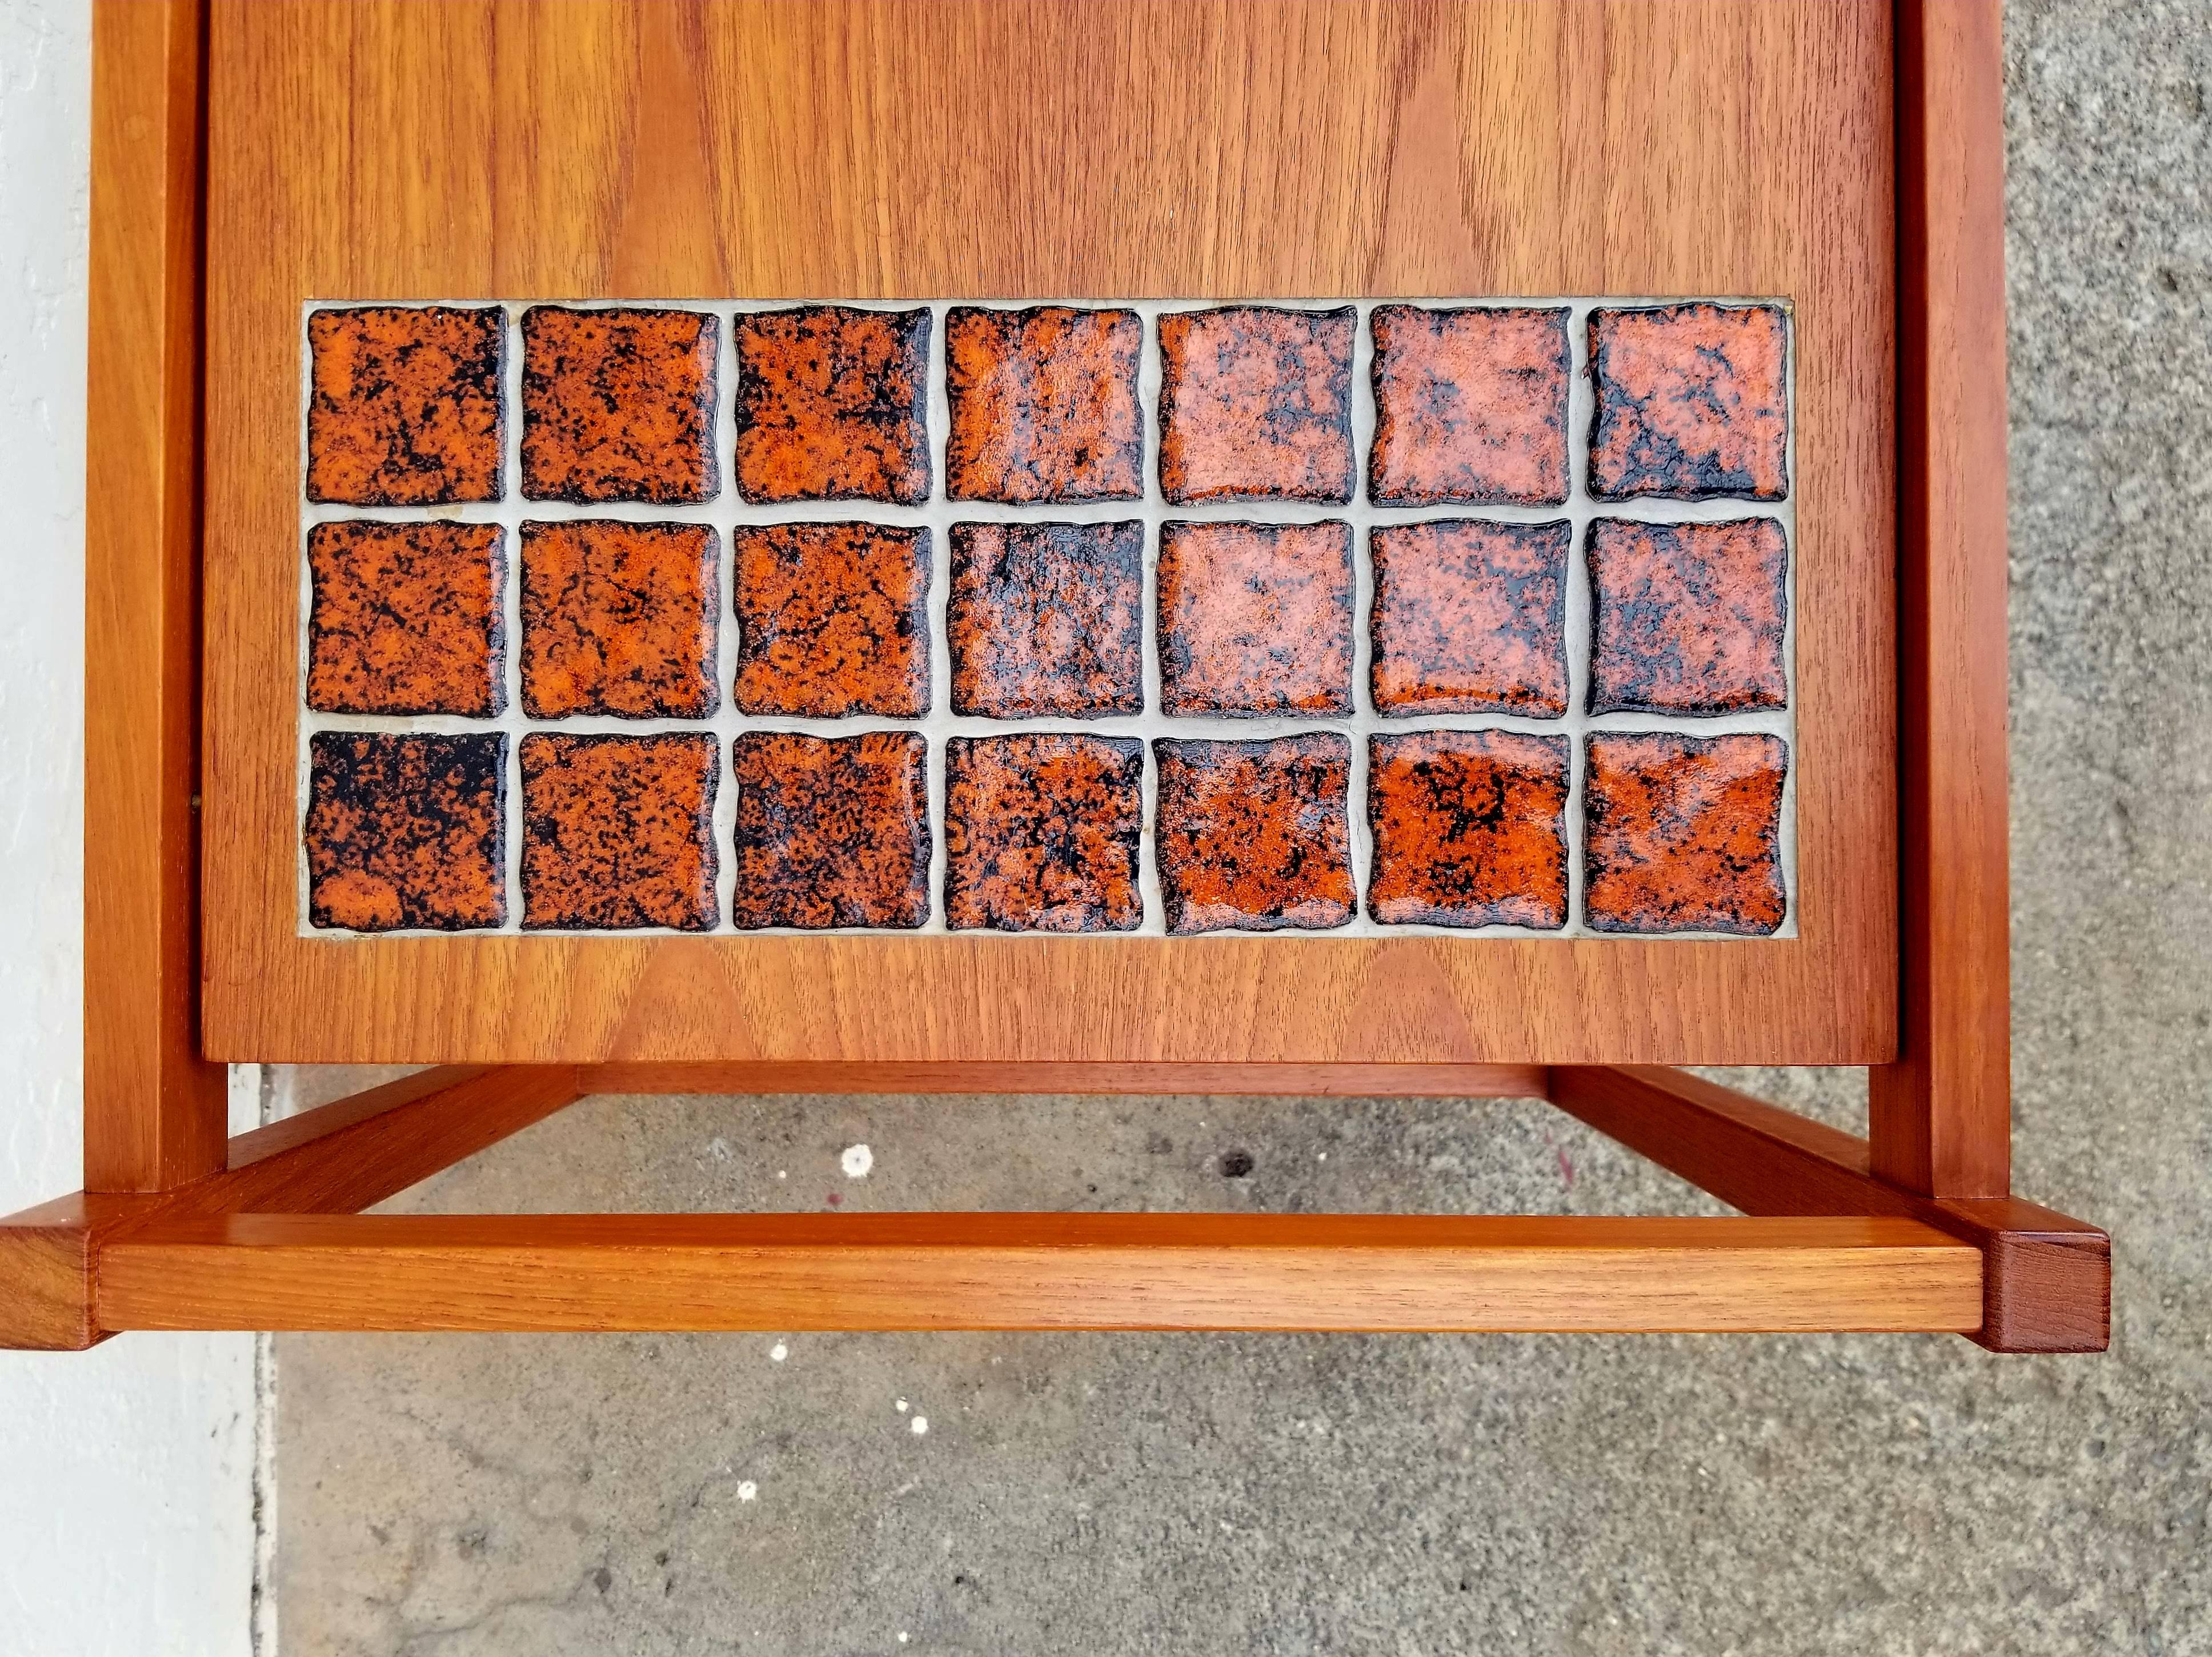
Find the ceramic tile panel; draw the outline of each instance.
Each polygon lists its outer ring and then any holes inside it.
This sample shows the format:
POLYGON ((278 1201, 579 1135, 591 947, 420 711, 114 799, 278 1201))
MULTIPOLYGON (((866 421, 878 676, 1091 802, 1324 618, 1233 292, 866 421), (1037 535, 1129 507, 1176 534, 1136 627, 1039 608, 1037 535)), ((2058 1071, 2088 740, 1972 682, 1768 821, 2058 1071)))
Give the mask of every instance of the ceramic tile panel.
POLYGON ((1791 935, 1796 929, 1794 340, 1786 301, 1692 296, 1312 302, 387 300, 311 303, 301 313, 300 918, 303 934, 950 932, 995 938, 1243 935, 1717 939, 1791 935))
POLYGON ((310 912, 315 926, 367 932, 423 929, 453 930, 498 927, 507 917, 505 846, 507 738, 502 732, 448 735, 333 731, 311 737, 304 834, 310 912))
POLYGON ((946 746, 945 902, 951 929, 1067 932, 1133 930, 1143 923, 1139 848, 1143 816, 1143 745, 1136 740, 1051 731, 948 739, 946 746))
POLYGON ((732 765, 738 792, 734 833, 737 866, 732 919, 739 929, 860 928, 910 929, 923 925, 930 911, 928 871, 933 842, 930 822, 927 740, 917 731, 871 730, 848 735, 818 736, 794 731, 745 731, 735 737, 732 765))
POLYGON ((310 597, 306 698, 309 710, 325 713, 497 716, 505 708, 504 649, 505 530, 495 523, 392 522, 356 520, 315 524, 307 536, 310 597))
POLYGON ((710 500, 720 490, 719 462, 710 433, 717 393, 720 318, 685 309, 538 306, 522 316, 521 491, 529 500, 587 504, 632 502, 664 505, 710 500))
POLYGON ((719 744, 708 733, 680 732, 641 735, 532 732, 520 741, 522 925, 528 929, 707 929, 714 924, 717 849, 711 820, 720 774, 719 744))
POLYGON ((509 320, 500 307, 364 307, 314 311, 307 319, 307 495, 311 501, 371 507, 420 507, 494 501, 501 497, 504 440, 502 379, 509 320))
POLYGON ((629 718, 705 718, 716 711, 720 574, 719 537, 711 525, 586 520, 564 522, 525 521, 521 527, 521 695, 526 713, 536 721, 593 714, 629 718))

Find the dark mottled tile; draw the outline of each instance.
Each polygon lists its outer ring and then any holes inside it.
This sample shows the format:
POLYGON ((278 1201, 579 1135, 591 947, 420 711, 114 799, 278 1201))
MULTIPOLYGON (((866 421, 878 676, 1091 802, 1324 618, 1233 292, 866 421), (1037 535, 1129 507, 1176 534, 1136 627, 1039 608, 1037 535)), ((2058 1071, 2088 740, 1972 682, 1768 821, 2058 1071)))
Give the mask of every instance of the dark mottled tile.
POLYGON ((316 310, 308 318, 311 378, 308 423, 307 494, 315 502, 393 507, 491 501, 501 497, 504 436, 501 383, 507 319, 501 308, 370 307, 316 310))
POLYGON ((1780 862, 1781 805, 1788 762, 1787 746, 1778 737, 1753 733, 1698 738, 1667 733, 1607 734, 1588 736, 1584 779, 1585 910, 1589 926, 1606 932, 1664 933, 1697 930, 1761 935, 1777 931, 1785 918, 1785 893, 1780 862))
POLYGON ((633 308, 589 309, 536 305, 523 314, 523 494, 529 499, 591 503, 635 502, 662 505, 709 501, 720 489, 713 435, 720 320, 712 314, 686 310, 633 308))
POLYGON ((1156 581, 1164 711, 1170 715, 1261 716, 1295 713, 1348 714, 1352 708, 1352 559, 1351 527, 1340 522, 1279 526, 1176 521, 1164 526, 1156 581))
POLYGON ((1568 493, 1567 411, 1571 356, 1566 309, 1487 308, 1438 309, 1385 305, 1370 312, 1376 423, 1369 462, 1368 497, 1377 505, 1398 507, 1462 503, 1559 504, 1568 493))
POLYGON ((1441 520, 1376 527, 1369 533, 1375 586, 1371 614, 1370 691, 1375 707, 1384 715, 1498 710, 1532 717, 1558 717, 1567 713, 1569 673, 1565 636, 1565 602, 1571 533, 1570 523, 1505 524, 1468 520, 1441 520))
POLYGON ((1158 321, 1164 369, 1158 409, 1161 430, 1158 482, 1168 502, 1179 504, 1224 499, 1268 499, 1340 504, 1350 501, 1353 479, 1350 379, 1357 312, 1350 307, 1322 312, 1237 306, 1164 314, 1158 321))
POLYGON ((504 531, 497 525, 347 521, 313 526, 307 541, 312 586, 307 695, 307 706, 320 712, 494 717, 504 710, 504 531))
POLYGON ((310 738, 310 797, 304 832, 310 884, 310 920, 317 927, 379 932, 404 929, 454 930, 496 927, 505 920, 504 826, 507 737, 496 733, 444 736, 368 733, 317 733, 310 738))
POLYGON ((946 621, 952 674, 951 704, 955 714, 1007 718, 1134 715, 1143 709, 1142 602, 1144 526, 1128 523, 962 523, 950 531, 951 566, 946 621))
POLYGON ((533 719, 592 715, 640 718, 699 718, 713 715, 718 704, 715 656, 720 606, 717 533, 707 525, 589 521, 562 523, 526 522, 521 530, 522 702, 533 719))
POLYGON ((719 777, 718 743, 709 734, 684 733, 645 736, 532 734, 521 740, 524 927, 535 929, 589 929, 647 928, 703 931, 715 925, 717 858, 711 821, 719 777))
POLYGON ((1018 503, 1134 500, 1142 498, 1143 420, 1137 391, 1144 325, 1134 311, 1041 307, 1013 311, 955 306, 947 312, 946 340, 950 426, 946 460, 948 496, 953 499, 1018 503))
POLYGON ((1665 307, 1595 310, 1590 319, 1591 371, 1595 397, 1589 486, 1598 499, 1741 497, 1774 501, 1788 495, 1787 317, 1776 307, 1689 303, 1665 307))
POLYGON ((736 399, 736 475, 738 491, 750 502, 858 499, 908 504, 925 503, 931 492, 931 466, 926 426, 931 313, 926 309, 887 312, 826 305, 738 315, 734 325, 738 375, 736 399))
POLYGON ((1143 905, 1139 885, 1139 849, 1142 815, 1142 745, 1137 740, 1065 733, 1025 734, 949 740, 947 744, 945 894, 948 924, 953 929, 1080 932, 1129 930, 1142 923, 1143 905))
POLYGON ((1350 765, 1350 742, 1340 735, 1316 733, 1266 741, 1154 740, 1158 776, 1156 844, 1168 929, 1178 935, 1223 930, 1326 929, 1346 924, 1352 917, 1355 895, 1351 867, 1346 795, 1350 765))
POLYGON ((864 714, 916 717, 927 711, 931 684, 927 596, 930 576, 930 533, 927 528, 851 522, 740 527, 734 533, 734 605, 740 626, 734 701, 744 712, 830 718, 864 714))
POLYGON ((1788 548, 1783 525, 1771 518, 1725 523, 1664 525, 1600 519, 1590 525, 1586 548, 1592 590, 1592 651, 1589 710, 1715 715, 1788 705, 1785 646, 1788 548))
POLYGON ((1567 921, 1568 893, 1565 815, 1569 789, 1568 739, 1494 731, 1435 731, 1370 737, 1366 809, 1374 840, 1374 861, 1368 896, 1369 911, 1378 922, 1466 927, 1502 924, 1557 930, 1567 921))
POLYGON ((736 738, 732 759, 738 791, 732 922, 739 929, 918 928, 928 917, 927 870, 932 845, 927 795, 927 741, 918 732, 877 732, 829 739, 785 732, 748 732, 736 738))

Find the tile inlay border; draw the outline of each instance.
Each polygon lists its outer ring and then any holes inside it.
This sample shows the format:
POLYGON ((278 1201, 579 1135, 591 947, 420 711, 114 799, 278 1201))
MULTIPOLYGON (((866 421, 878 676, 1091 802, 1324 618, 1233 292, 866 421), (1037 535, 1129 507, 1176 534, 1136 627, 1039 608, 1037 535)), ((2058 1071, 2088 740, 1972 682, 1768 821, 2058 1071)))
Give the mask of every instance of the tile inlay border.
MULTIPOLYGON (((1790 937, 1796 929, 1796 344, 1786 300, 1523 298, 1245 302, 1175 301, 651 302, 315 301, 302 307, 297 874, 300 935, 852 932, 1011 936, 1790 937), (679 678, 714 683, 707 716, 533 715, 527 526, 606 522, 707 527, 712 563, 677 582, 623 533, 600 536, 560 570, 569 672, 606 709, 656 707, 650 669, 576 619, 697 643, 679 678), (331 584, 330 523, 495 527, 487 575, 415 557, 387 638, 356 579, 343 638, 317 612, 317 575, 331 584), (360 856, 328 840, 335 788, 401 767, 318 777, 316 755, 342 734, 500 738, 499 779, 417 777, 411 795, 356 802, 343 820, 381 826, 360 856), (329 685, 422 686, 441 664, 403 658, 475 628, 464 667, 496 681, 470 713, 339 711, 329 685), (533 812, 523 746, 528 736, 622 737, 603 795, 533 812), (438 903, 455 825, 419 817, 463 783, 504 816, 468 844, 498 859, 499 902, 438 903), (1237 804, 1209 841, 1183 785, 1164 825, 1161 744, 1240 744, 1237 804), (922 818, 908 821, 913 742, 784 746, 817 770, 751 809, 738 779, 778 749, 742 738, 919 735, 922 818), (1215 341, 1178 375, 1174 502, 1163 491, 1163 316, 1176 337, 1215 341), (748 586, 745 563, 790 541, 870 545, 827 564, 791 552, 785 580, 748 586), (526 361, 526 313, 582 311, 558 365, 526 361), (948 750, 957 770, 1003 754, 1048 767, 969 787, 948 825, 948 750), (1126 545, 1139 536, 1140 712, 1129 708, 1126 545), (532 420, 559 442, 558 500, 526 496, 532 420), (811 868, 836 892, 736 889, 750 871, 811 868), (473 313, 411 351, 393 312, 473 313), (1043 651, 1074 630, 1079 688, 1055 694, 1043 651), (765 526, 881 525, 891 536, 759 536, 765 526), (1470 398, 1511 405, 1474 441, 1455 424, 1470 398), (1504 639, 1508 661, 1486 679, 1451 647, 1504 639), (758 397, 738 393, 753 337, 773 344, 758 397), (965 534, 957 526, 1091 526, 1091 534, 965 534), (1567 761, 1558 840, 1546 835, 1555 747, 1567 761), (1549 743, 1404 743, 1449 733, 1505 733, 1549 743), (1393 862, 1382 913, 1466 922, 1377 918, 1378 824, 1393 862), (1307 752, 1317 735, 1342 745, 1343 787, 1307 752), (1758 527, 1688 534, 1598 529, 1607 523, 1758 527), (1425 607, 1377 617, 1376 531, 1385 531, 1384 603, 1425 607), (680 748, 685 785, 666 799, 649 782, 680 748), (960 313, 1078 313, 995 327, 960 313), (330 337, 368 342, 343 364, 315 357, 330 337), (1547 442, 1563 361, 1563 457, 1547 442), (459 338, 449 388, 425 356, 459 338), (947 368, 969 413, 956 452, 947 368), (1127 347, 1136 332, 1133 490, 1127 347), (970 714, 976 685, 1015 717, 970 714), (776 685, 804 680, 808 701, 778 704, 776 685), (1377 378, 1392 400, 1378 455, 1377 378), (1608 762, 1593 801, 1591 738, 1608 762), (804 424, 830 410, 836 444, 804 424), (1005 737, 1092 740, 978 747, 1005 737)), ((411 687, 383 705, 437 705, 411 687)))

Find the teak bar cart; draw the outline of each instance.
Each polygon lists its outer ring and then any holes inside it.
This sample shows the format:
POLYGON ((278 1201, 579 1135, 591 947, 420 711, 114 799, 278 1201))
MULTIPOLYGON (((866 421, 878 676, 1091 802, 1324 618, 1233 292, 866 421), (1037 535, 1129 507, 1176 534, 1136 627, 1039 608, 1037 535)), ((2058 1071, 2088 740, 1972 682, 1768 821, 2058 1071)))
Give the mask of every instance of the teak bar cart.
POLYGON ((84 1190, 0 1222, 0 1345, 82 1349, 121 1331, 1097 1328, 1956 1331, 1997 1351, 2100 1350, 2109 1326, 2108 1237, 2009 1193, 2003 214, 1997 0, 1672 5, 565 7, 101 0, 96 8, 89 381, 84 1190), (1340 939, 302 937, 295 913, 291 649, 297 608, 298 321, 304 302, 370 296, 962 295, 1753 294, 1786 297, 1801 337, 1800 904, 1795 935, 1744 941, 1350 936, 1340 939), (1240 1093, 1541 1097, 1742 1211, 1730 1218, 1079 1214, 374 1215, 363 1209, 592 1093, 1240 1093), (224 1061, 428 1063, 441 1067, 235 1137, 227 1137, 224 1061), (1669 1067, 1688 1063, 1871 1064, 1870 1136, 1862 1141, 1669 1067))

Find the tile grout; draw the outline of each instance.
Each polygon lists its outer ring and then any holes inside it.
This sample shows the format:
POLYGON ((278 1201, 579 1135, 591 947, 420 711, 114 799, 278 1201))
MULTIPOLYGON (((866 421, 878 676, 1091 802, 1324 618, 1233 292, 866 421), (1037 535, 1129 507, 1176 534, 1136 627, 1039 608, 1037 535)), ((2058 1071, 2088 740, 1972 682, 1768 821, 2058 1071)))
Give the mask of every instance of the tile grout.
MULTIPOLYGON (((1697 302, 1778 305, 1784 314, 1788 484, 1784 500, 1595 502, 1587 489, 1591 411, 1588 328, 1592 309, 1684 302, 1620 298, 1354 300, 1352 500, 1334 506, 1259 500, 1170 508, 1158 489, 1159 316, 1206 306, 1188 301, 997 301, 863 302, 852 308, 931 312, 927 429, 932 475, 929 500, 916 508, 869 502, 749 503, 739 496, 735 473, 735 317, 819 301, 654 302, 652 308, 702 311, 720 319, 713 433, 720 487, 710 501, 665 508, 632 502, 589 505, 526 500, 521 492, 521 302, 502 302, 502 490, 500 501, 432 508, 349 508, 307 501, 307 408, 313 389, 306 326, 314 310, 362 304, 484 306, 485 301, 312 301, 301 306, 301 511, 296 812, 303 823, 309 802, 308 746, 315 732, 501 733, 507 738, 502 784, 507 920, 469 936, 701 936, 669 929, 526 929, 522 925, 520 738, 530 731, 647 735, 708 730, 717 738, 719 777, 714 813, 716 936, 944 935, 945 744, 947 736, 1067 733, 1139 738, 1144 746, 1139 868, 1145 916, 1139 933, 961 933, 1006 938, 1164 935, 1155 837, 1158 802, 1153 737, 1255 741, 1316 731, 1343 735, 1352 751, 1345 809, 1358 901, 1352 919, 1334 928, 1274 931, 1275 937, 1636 938, 1654 941, 1733 940, 1740 935, 1711 932, 1607 934, 1586 924, 1583 780, 1589 734, 1613 731, 1708 736, 1755 732, 1781 736, 1789 750, 1776 839, 1786 910, 1774 938, 1796 935, 1796 332, 1786 301, 1718 298, 1697 302), (1569 313, 1568 501, 1557 506, 1381 507, 1367 499, 1366 465, 1374 434, 1371 314, 1378 302, 1435 308, 1565 308, 1569 313), (716 530, 721 585, 715 612, 717 710, 708 719, 526 718, 520 699, 521 523, 591 521, 708 523, 716 530), (731 924, 736 790, 728 772, 732 738, 752 729, 836 736, 873 730, 920 731, 926 737, 930 817, 927 922, 921 928, 738 928, 731 924), (1136 311, 1144 321, 1139 399, 1146 440, 1142 501, 1024 505, 950 500, 945 314, 955 305, 1023 308, 1058 303, 1136 311), (1562 929, 1382 923, 1367 911, 1374 849, 1365 807, 1369 737, 1485 729, 1566 738, 1568 922, 1562 929), (1104 718, 994 719, 952 715, 945 612, 954 522, 1121 522, 1139 514, 1145 527, 1142 625, 1146 712, 1104 718), (498 718, 323 714, 307 710, 305 695, 312 593, 305 539, 315 523, 348 521, 498 523, 503 528, 506 710, 498 718), (1784 708, 1718 716, 1587 713, 1590 612, 1585 542, 1597 517, 1662 524, 1729 522, 1769 515, 1783 523, 1785 553, 1784 708), (1567 714, 1557 720, 1489 713, 1383 716, 1371 704, 1372 532, 1377 526, 1462 521, 1572 524, 1564 613, 1570 681, 1567 714), (1162 525, 1176 521, 1261 524, 1346 522, 1352 532, 1352 716, 1170 717, 1161 711, 1156 573, 1162 525), (929 529, 929 713, 922 719, 744 715, 736 709, 735 530, 751 524, 842 521, 917 525, 929 529)), ((304 842, 295 842, 300 934, 318 938, 455 935, 428 928, 371 934, 309 925, 309 872, 304 842)), ((1338 309, 1347 301, 1259 301, 1280 308, 1338 309)))

